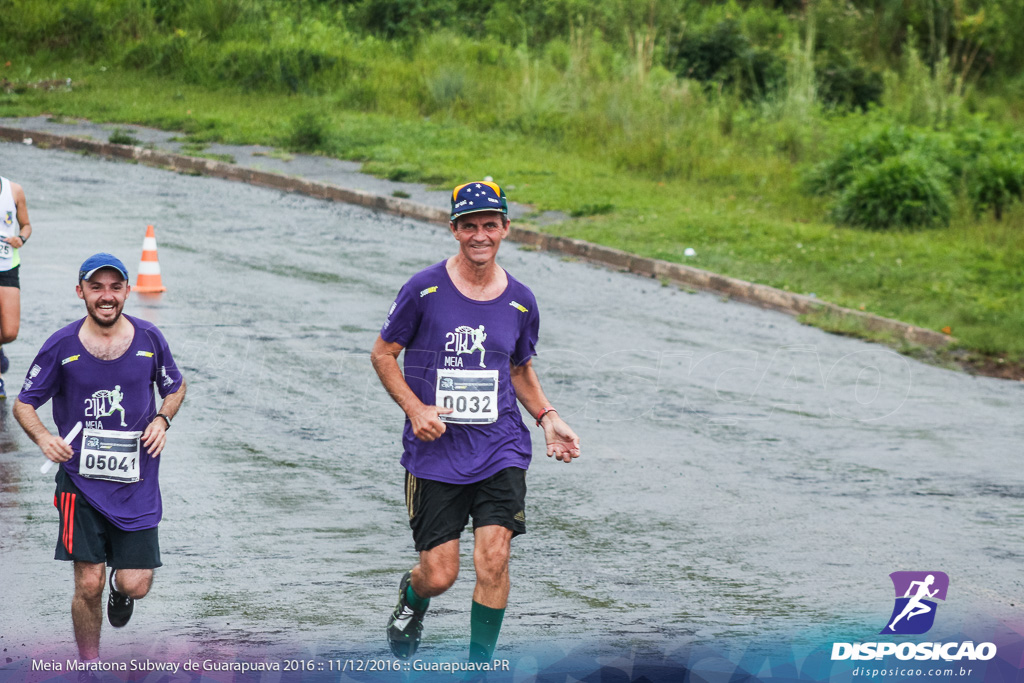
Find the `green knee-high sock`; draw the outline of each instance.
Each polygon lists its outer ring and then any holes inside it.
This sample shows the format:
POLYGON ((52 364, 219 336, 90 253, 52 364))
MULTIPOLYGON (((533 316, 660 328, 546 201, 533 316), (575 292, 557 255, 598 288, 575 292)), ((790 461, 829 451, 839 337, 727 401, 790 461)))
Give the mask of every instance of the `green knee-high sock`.
POLYGON ((423 598, 416 594, 410 582, 407 586, 405 596, 406 594, 406 601, 413 610, 420 611, 425 611, 428 607, 430 603, 430 598, 423 598))
POLYGON ((471 638, 469 659, 473 662, 484 662, 490 660, 494 652, 504 615, 505 609, 496 609, 488 607, 474 601, 471 610, 471 638))

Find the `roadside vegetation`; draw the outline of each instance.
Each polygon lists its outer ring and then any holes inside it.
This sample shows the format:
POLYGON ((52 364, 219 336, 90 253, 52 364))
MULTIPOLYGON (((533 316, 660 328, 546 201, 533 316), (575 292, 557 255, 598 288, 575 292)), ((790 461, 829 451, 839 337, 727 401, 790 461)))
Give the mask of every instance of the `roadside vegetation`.
POLYGON ((545 229, 802 293, 948 333, 978 365, 1020 367, 1024 360, 1024 114, 1024 6, 1017 0, 853 0, 710 2, 672 0, 251 0, 0 0, 0 15, 13 27, 0 40, 0 111, 7 116, 46 114, 181 130, 198 149, 210 142, 273 144, 283 150, 362 160, 367 171, 389 178, 444 186, 488 174, 503 184, 513 200, 570 214, 571 219, 545 229))

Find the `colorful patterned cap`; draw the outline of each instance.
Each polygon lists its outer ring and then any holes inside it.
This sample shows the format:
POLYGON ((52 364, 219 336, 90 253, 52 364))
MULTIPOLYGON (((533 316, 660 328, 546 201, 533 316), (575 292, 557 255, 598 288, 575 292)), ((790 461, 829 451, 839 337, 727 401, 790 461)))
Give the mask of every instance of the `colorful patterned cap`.
POLYGON ((116 257, 108 253, 97 253, 87 259, 81 266, 79 272, 79 281, 88 280, 98 271, 104 268, 112 268, 116 270, 123 276, 124 280, 128 280, 129 278, 127 270, 123 263, 116 257))
POLYGON ((479 181, 464 184, 456 187, 452 193, 451 206, 451 218, 453 222, 460 216, 475 212, 490 211, 498 211, 504 215, 508 215, 508 207, 505 195, 501 188, 495 183, 490 181, 479 181))

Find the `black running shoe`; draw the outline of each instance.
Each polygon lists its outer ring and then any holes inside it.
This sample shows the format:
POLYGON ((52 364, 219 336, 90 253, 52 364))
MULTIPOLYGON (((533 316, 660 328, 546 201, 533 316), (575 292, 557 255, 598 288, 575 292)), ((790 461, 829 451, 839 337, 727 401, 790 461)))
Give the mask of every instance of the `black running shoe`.
POLYGON ((399 592, 399 599, 394 611, 389 620, 386 631, 391 651, 397 657, 401 659, 408 659, 415 653, 420 643, 422 632, 422 621, 426 610, 416 611, 409 605, 406 599, 406 591, 411 581, 411 571, 405 573, 400 581, 399 592))
POLYGON ((114 627, 119 628, 124 627, 130 620, 133 613, 134 603, 134 599, 127 594, 114 590, 113 577, 116 570, 112 569, 110 573, 109 582, 109 593, 107 605, 107 614, 109 623, 114 627))

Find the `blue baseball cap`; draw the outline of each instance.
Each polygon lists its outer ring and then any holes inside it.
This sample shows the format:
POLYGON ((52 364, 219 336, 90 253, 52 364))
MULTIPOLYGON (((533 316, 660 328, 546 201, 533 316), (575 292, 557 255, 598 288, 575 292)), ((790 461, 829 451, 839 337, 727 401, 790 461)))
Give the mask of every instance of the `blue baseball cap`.
POLYGON ((125 280, 129 279, 127 270, 123 263, 116 257, 108 253, 97 253, 86 259, 82 264, 79 271, 79 281, 88 280, 98 271, 104 268, 112 268, 118 271, 122 275, 125 280))
POLYGON ((478 181, 457 186, 453 191, 451 202, 451 221, 453 222, 460 216, 472 213, 486 211, 495 211, 507 216, 508 212, 507 200, 503 191, 496 183, 489 181, 478 181))

